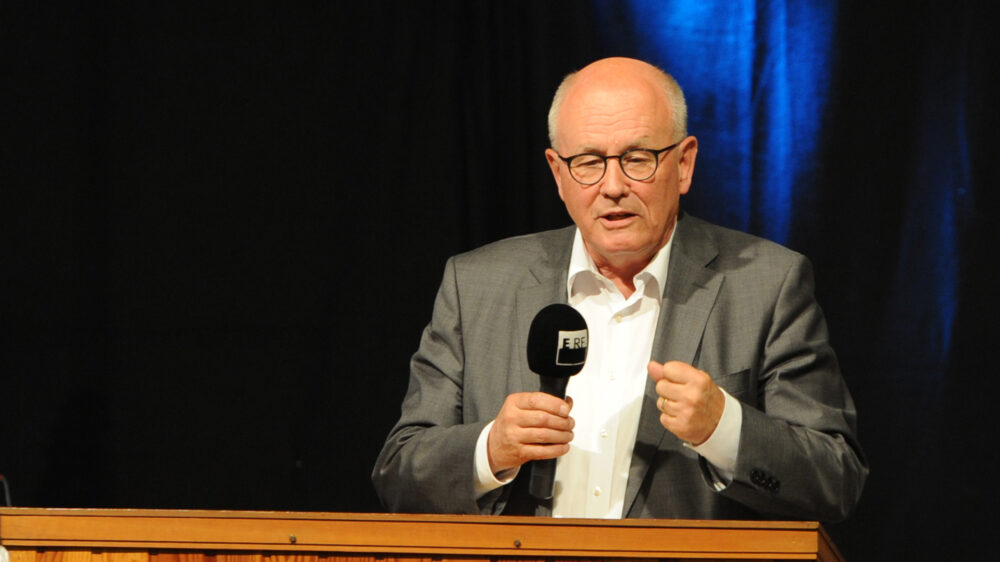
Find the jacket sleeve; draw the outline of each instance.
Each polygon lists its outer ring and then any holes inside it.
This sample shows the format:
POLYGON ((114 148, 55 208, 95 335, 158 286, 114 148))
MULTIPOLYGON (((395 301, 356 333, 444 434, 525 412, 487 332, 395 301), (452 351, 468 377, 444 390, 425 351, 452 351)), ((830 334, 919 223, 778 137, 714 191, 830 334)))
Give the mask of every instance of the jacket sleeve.
POLYGON ((720 493, 760 513, 776 517, 836 521, 846 518, 858 502, 869 469, 856 436, 856 409, 842 377, 836 357, 829 344, 825 320, 813 294, 812 266, 801 255, 788 269, 777 293, 763 340, 763 354, 755 374, 756 404, 744 404, 741 437, 734 481, 720 493))
POLYGON ((449 513, 480 513, 474 490, 474 453, 476 440, 488 421, 463 423, 462 401, 465 360, 455 262, 453 257, 446 266, 444 278, 436 298, 431 321, 423 333, 419 348, 411 360, 409 386, 401 408, 400 419, 391 431, 376 462, 372 475, 373 484, 380 499, 387 509, 394 512, 449 513))

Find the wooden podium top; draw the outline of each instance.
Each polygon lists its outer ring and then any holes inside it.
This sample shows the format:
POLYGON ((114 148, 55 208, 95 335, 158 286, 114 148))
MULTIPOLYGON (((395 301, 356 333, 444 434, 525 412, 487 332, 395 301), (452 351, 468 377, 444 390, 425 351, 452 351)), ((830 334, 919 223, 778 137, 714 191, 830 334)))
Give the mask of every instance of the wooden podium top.
POLYGON ((689 558, 748 558, 842 560, 824 530, 817 522, 763 522, 753 521, 556 519, 531 517, 226 511, 0 508, 0 544, 8 549, 84 548, 161 550, 290 551, 391 554, 454 555, 478 557, 689 558))

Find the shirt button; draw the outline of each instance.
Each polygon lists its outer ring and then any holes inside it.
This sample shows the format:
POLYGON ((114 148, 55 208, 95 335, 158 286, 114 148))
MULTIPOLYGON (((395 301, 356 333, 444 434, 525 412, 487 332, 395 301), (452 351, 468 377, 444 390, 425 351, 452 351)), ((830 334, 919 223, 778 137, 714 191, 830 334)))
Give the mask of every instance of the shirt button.
POLYGON ((601 492, 601 488, 598 486, 594 488, 593 494, 596 496, 600 496, 601 492))
POLYGON ((602 438, 606 438, 608 435, 608 431, 605 429, 601 429, 600 432, 600 437, 602 438))
POLYGON ((623 318, 621 314, 617 314, 613 316, 615 323, 621 323, 623 319, 623 318))

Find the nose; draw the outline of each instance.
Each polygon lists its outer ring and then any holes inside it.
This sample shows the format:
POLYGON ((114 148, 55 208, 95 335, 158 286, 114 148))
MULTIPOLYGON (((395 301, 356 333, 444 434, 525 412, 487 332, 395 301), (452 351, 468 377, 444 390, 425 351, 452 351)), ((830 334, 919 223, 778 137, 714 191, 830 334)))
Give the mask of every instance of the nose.
POLYGON ((617 199, 628 194, 630 190, 629 182, 630 180, 624 173, 621 164, 620 156, 610 157, 606 163, 606 168, 604 176, 601 181, 600 189, 603 196, 613 199, 617 199), (618 162, 612 163, 610 158, 614 158, 618 162))

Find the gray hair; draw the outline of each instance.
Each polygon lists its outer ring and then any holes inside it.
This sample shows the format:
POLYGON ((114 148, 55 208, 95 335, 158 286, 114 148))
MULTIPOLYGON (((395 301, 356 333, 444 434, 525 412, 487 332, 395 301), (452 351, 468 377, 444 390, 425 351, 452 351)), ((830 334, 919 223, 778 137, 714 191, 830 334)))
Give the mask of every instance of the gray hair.
MULTIPOLYGON (((667 97, 671 110, 672 124, 674 132, 680 134, 677 140, 681 140, 687 136, 687 108, 683 92, 679 85, 673 77, 658 67, 653 66, 656 70, 660 78, 660 84, 667 97)), ((558 116, 562 103, 575 80, 577 71, 566 75, 556 90, 548 114, 548 131, 551 148, 556 149, 556 144, 558 120, 558 116)))

